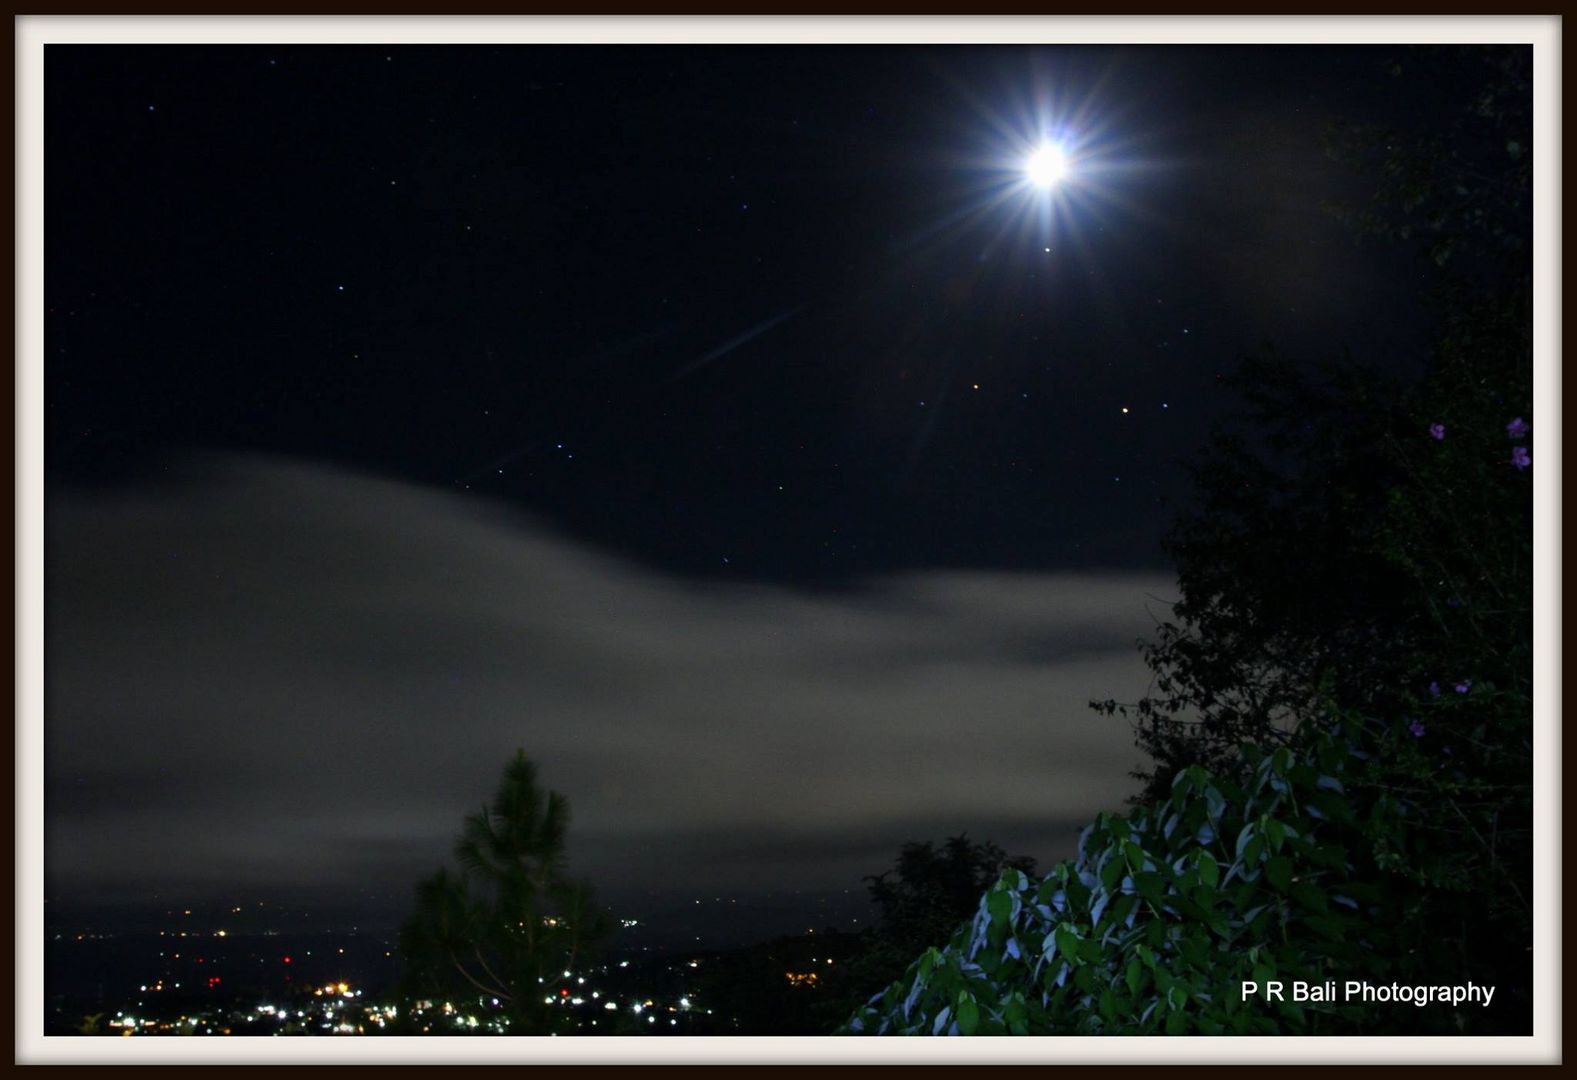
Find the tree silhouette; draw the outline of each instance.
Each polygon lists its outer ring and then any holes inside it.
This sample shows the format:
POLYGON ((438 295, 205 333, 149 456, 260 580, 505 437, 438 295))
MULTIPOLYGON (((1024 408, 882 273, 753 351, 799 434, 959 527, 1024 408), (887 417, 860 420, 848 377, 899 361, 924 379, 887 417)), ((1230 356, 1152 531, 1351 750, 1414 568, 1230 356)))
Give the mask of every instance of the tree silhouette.
POLYGON ((507 765, 492 801, 466 817, 454 850, 461 872, 441 869, 416 885, 416 911, 400 930, 404 991, 409 998, 448 994, 495 999, 510 1018, 512 1030, 549 1031, 564 1013, 545 1002, 563 995, 578 963, 606 936, 611 921, 595 904, 591 885, 568 877, 564 843, 571 810, 563 794, 539 789, 535 767, 521 749, 507 765))
POLYGON ((1532 420, 1531 135, 1531 48, 1405 48, 1384 63, 1390 79, 1467 87, 1446 127, 1406 131, 1361 124, 1334 125, 1327 133, 1329 151, 1371 179, 1371 197, 1361 205, 1330 207, 1360 235, 1413 246, 1420 260, 1420 299, 1437 324, 1422 379, 1388 378, 1348 357, 1316 364, 1271 349, 1247 358, 1226 383, 1244 403, 1191 464, 1197 499, 1163 540, 1178 573, 1179 598, 1141 650, 1156 679, 1138 702, 1091 701, 1098 712, 1128 716, 1149 759, 1138 804, 1164 800, 1179 769, 1195 764, 1231 770, 1241 744, 1283 744, 1297 727, 1325 722, 1337 708, 1373 717, 1419 716, 1446 669, 1494 682, 1514 714, 1528 698, 1531 676, 1531 500, 1526 484, 1509 483, 1532 459, 1516 465, 1509 423, 1532 420))
POLYGON ((1480 133, 1477 140, 1352 131, 1383 179, 1359 223, 1366 233, 1422 245, 1435 330, 1423 375, 1404 384, 1352 365, 1312 368, 1271 353, 1248 360, 1232 383, 1248 405, 1240 422, 1215 437, 1195 465, 1198 499, 1165 540, 1178 570, 1179 600, 1142 650, 1155 681, 1138 702, 1092 701, 1098 712, 1126 715, 1149 759, 1139 805, 1164 802, 1180 772, 1195 763, 1226 777, 1244 768, 1241 745, 1295 745, 1304 734, 1338 728, 1359 742, 1371 785, 1410 818, 1413 834, 1405 849, 1371 835, 1374 859, 1409 888, 1407 954, 1433 966, 1426 981, 1491 980, 1522 1000, 1532 982, 1532 706, 1534 398, 1529 156, 1526 51, 1411 52, 1409 72, 1428 62, 1472 65, 1490 72, 1457 128, 1480 133))
POLYGON ((861 934, 861 951, 827 980, 827 998, 817 1010, 828 1028, 844 1021, 850 1012, 899 976, 923 949, 947 939, 959 922, 973 916, 984 892, 1009 868, 1035 874, 1035 858, 1011 855, 992 841, 974 842, 962 834, 948 838, 939 846, 931 841, 904 843, 894 867, 864 879, 877 912, 876 924, 861 934))
POLYGON ((1033 875, 1036 861, 1029 857, 1013 856, 991 841, 976 843, 961 835, 948 838, 939 850, 930 842, 909 842, 902 847, 896 867, 866 879, 871 897, 879 912, 878 933, 911 959, 913 953, 946 936, 959 920, 973 914, 983 891, 995 882, 1005 868, 1016 868, 1033 875))

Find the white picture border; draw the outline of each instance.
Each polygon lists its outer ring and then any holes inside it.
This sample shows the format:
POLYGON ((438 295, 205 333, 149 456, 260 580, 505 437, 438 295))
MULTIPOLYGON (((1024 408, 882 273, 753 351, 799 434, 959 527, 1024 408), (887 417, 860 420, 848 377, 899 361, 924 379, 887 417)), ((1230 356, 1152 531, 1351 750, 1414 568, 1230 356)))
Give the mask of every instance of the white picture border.
POLYGON ((1558 17, 1073 17, 1069 16, 785 17, 495 17, 110 17, 18 16, 15 25, 17 116, 16 389, 17 393, 16 614, 16 1060, 20 1063, 351 1063, 355 1062, 622 1063, 1068 1063, 1552 1062, 1560 1060, 1561 949, 1560 500, 1561 451, 1560 300, 1561 23, 1558 17), (1195 1038, 1141 1037, 1045 1037, 988 1040, 807 1037, 325 1038, 121 1039, 43 1035, 43 320, 44 47, 49 44, 262 43, 293 44, 623 43, 1242 44, 1522 43, 1534 48, 1534 93, 1535 441, 1535 871, 1534 1033, 1531 1037, 1195 1038))

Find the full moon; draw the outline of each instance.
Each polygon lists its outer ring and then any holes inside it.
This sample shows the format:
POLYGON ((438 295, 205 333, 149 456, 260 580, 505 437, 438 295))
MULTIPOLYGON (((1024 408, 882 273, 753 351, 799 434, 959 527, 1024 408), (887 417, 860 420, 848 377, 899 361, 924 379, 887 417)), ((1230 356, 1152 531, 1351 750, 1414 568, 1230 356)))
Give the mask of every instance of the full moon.
POLYGON ((1030 182, 1039 187, 1049 189, 1054 186, 1067 174, 1067 162, 1061 148, 1051 143, 1043 145, 1026 159, 1024 167, 1026 176, 1030 182))

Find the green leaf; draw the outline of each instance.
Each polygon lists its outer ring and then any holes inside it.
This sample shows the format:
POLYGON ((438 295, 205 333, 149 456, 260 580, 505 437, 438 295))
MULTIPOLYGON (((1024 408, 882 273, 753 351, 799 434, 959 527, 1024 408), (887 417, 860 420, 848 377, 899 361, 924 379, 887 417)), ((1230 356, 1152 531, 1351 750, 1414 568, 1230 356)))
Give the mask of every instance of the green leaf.
POLYGON ((1256 869, 1264 852, 1263 840, 1258 836, 1254 836, 1248 843, 1245 848, 1243 860, 1245 867, 1251 870, 1256 869))
POLYGON ((959 997, 957 1011, 957 1022, 960 1033, 966 1036, 974 1035, 978 1029, 980 1016, 978 1006, 973 997, 966 991, 962 991, 959 997))
POLYGON ((1057 948, 1068 962, 1075 965, 1081 962, 1079 956, 1079 937, 1070 924, 1065 923, 1056 928, 1055 935, 1057 948))
POLYGON ((1163 966, 1155 965, 1152 969, 1152 974, 1157 990, 1163 995, 1168 995, 1175 980, 1163 966))
POLYGON ((1213 822, 1219 821, 1226 808, 1226 799, 1214 785, 1206 784, 1204 793, 1207 805, 1207 812, 1209 819, 1213 822))
POLYGON ((1010 917, 1012 902, 1010 894, 1005 891, 994 889, 987 895, 987 910, 993 924, 1005 924, 1010 917))

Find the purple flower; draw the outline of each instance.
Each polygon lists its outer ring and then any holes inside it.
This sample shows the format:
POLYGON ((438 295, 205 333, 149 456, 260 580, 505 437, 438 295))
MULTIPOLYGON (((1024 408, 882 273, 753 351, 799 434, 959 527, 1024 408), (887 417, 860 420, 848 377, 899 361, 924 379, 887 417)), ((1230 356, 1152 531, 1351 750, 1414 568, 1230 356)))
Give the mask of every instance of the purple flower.
POLYGON ((1529 426, 1522 417, 1518 417, 1506 425, 1506 430, 1510 438, 1517 439, 1524 437, 1529 432, 1529 426))
POLYGON ((1454 689, 1457 694, 1467 694, 1473 684, 1469 679, 1465 679, 1455 684, 1454 689))
POLYGON ((1413 737, 1418 738, 1422 737, 1425 733, 1425 728, 1421 721, 1414 719, 1409 723, 1407 730, 1413 737))
POLYGON ((1531 457, 1529 452, 1525 446, 1515 446, 1512 451, 1511 462, 1519 471, 1524 470, 1531 465, 1531 457))
POLYGON ((1430 424, 1429 430, 1429 434, 1438 441, 1443 441, 1445 434, 1445 428, 1443 424, 1439 423, 1430 424))
POLYGON ((1428 690, 1431 696, 1438 697, 1440 694, 1440 687, 1437 681, 1432 681, 1429 685, 1428 690))

